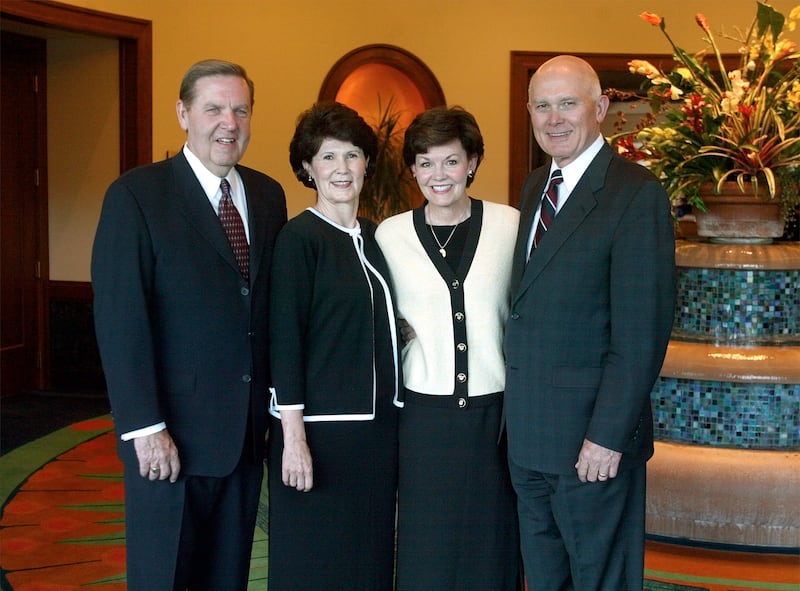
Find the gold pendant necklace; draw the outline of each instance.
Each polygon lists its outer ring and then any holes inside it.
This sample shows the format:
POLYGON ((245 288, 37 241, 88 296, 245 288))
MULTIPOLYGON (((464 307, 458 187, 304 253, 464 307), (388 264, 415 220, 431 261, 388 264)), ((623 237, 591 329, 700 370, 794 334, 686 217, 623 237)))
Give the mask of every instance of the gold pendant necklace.
POLYGON ((452 238, 458 225, 458 223, 454 226, 445 242, 443 243, 440 242, 433 228, 433 224, 429 224, 430 229, 436 243, 439 247, 439 252, 444 259, 447 253, 445 248, 452 238))

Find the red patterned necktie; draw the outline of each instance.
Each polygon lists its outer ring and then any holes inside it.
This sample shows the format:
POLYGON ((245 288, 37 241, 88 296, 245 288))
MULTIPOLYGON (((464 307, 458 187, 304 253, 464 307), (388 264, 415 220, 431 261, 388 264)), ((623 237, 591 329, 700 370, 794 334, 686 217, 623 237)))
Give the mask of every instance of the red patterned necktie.
POLYGON ((222 179, 220 187, 222 194, 219 206, 219 218, 226 233, 240 268, 241 273, 245 280, 249 280, 249 248, 244 227, 241 216, 233 203, 230 192, 230 185, 227 179, 222 179))
POLYGON ((540 216, 534 236, 532 250, 536 248, 540 242, 541 238, 551 225, 556 213, 558 201, 558 186, 564 181, 560 169, 555 169, 552 173, 550 179, 549 184, 541 203, 540 216))

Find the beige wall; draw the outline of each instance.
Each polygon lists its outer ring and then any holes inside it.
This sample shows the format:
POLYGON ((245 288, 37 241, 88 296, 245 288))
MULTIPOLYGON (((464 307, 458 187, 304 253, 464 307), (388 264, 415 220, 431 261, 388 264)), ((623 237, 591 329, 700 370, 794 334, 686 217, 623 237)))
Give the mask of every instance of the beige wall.
MULTIPOLYGON (((690 51, 701 49, 701 32, 694 22, 694 13, 702 10, 714 30, 748 25, 755 12, 756 0, 573 0, 570 4, 529 0, 406 0, 402 2, 343 0, 333 3, 311 0, 67 0, 74 5, 153 21, 153 159, 181 146, 184 138, 177 124, 174 107, 179 81, 189 64, 211 56, 243 63, 256 83, 256 104, 252 138, 244 163, 275 176, 286 188, 291 216, 310 204, 313 195, 293 178, 288 163, 288 145, 298 113, 314 102, 325 74, 342 55, 359 46, 375 43, 395 44, 413 52, 431 68, 441 84, 449 104, 461 104, 475 114, 483 130, 488 153, 470 193, 483 199, 507 202, 508 172, 509 51, 518 50, 557 52, 669 53, 669 47, 659 32, 637 17, 644 9, 664 16, 676 41, 690 51)), ((786 14, 798 0, 773 0, 772 5, 786 14)), ((96 213, 86 213, 86 228, 95 223, 96 213)), ((735 52, 736 47, 728 43, 722 49, 735 52)), ((800 43, 800 30, 791 37, 800 43)))
POLYGON ((106 188, 119 173, 119 155, 118 44, 115 40, 79 35, 62 35, 47 40, 48 140, 48 200, 50 280, 89 281, 91 248, 99 214, 99 205, 106 188))

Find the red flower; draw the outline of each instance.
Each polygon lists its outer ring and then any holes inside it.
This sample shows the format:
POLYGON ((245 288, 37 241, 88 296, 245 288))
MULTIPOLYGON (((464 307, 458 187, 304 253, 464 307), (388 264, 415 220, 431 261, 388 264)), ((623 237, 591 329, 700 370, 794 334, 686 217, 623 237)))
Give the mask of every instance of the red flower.
POLYGON ((749 119, 755 110, 755 105, 746 105, 740 103, 738 106, 738 111, 746 118, 744 119, 749 119))
POLYGON ((709 26, 706 17, 701 13, 696 13, 695 19, 697 23, 706 33, 710 32, 709 26))
POLYGON ((686 126, 692 130, 696 135, 702 135, 705 131, 705 126, 703 120, 703 110, 706 105, 704 98, 697 94, 690 94, 688 99, 680 109, 686 114, 686 119, 682 125, 686 126))
POLYGON ((659 26, 661 23, 661 17, 654 13, 644 12, 639 15, 641 19, 645 21, 654 26, 659 26))

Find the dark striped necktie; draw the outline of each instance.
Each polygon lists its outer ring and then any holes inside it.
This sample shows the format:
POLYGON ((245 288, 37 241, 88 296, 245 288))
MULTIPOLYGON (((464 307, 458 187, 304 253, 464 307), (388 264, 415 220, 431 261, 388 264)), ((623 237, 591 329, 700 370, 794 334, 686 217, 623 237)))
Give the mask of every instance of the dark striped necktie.
POLYGON ((556 169, 552 172, 547 189, 541 203, 540 216, 534 235, 532 250, 536 248, 545 232, 548 230, 556 214, 558 203, 558 187, 563 181, 562 173, 560 169, 556 169))

